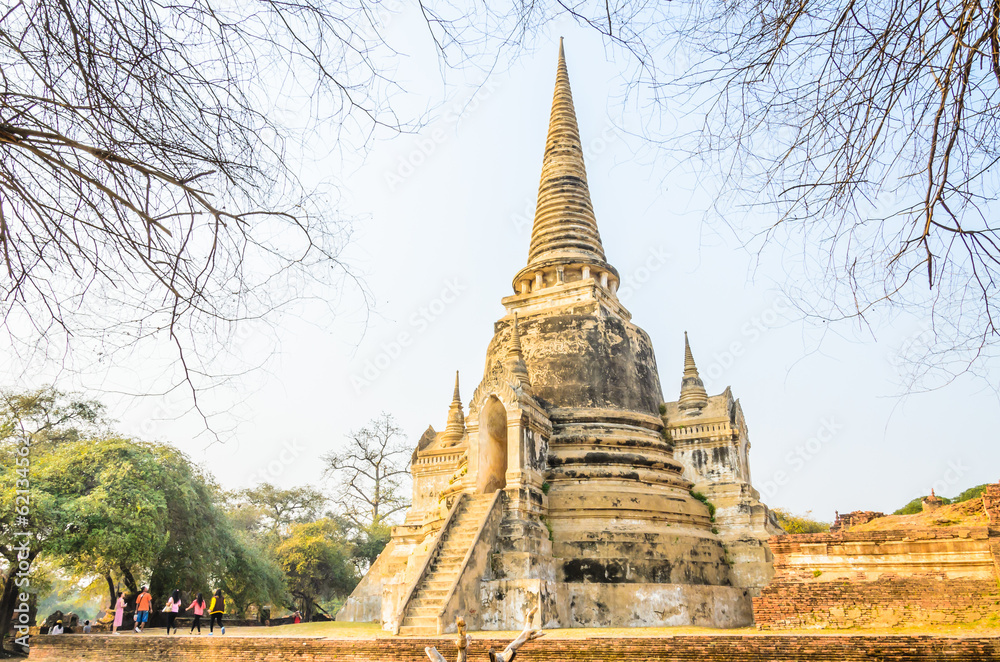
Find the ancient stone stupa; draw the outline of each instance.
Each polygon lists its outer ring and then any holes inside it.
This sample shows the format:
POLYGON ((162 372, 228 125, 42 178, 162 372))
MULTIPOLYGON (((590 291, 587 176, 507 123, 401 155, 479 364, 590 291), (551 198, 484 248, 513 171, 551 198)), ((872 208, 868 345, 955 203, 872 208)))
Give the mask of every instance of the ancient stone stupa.
POLYGON ((782 532, 750 483, 747 430, 741 408, 730 392, 708 397, 687 343, 680 401, 664 403, 651 341, 616 296, 620 275, 606 259, 591 200, 562 44, 527 265, 513 277, 513 294, 501 300, 507 312, 496 324, 486 352, 485 372, 464 413, 457 380, 445 431, 426 430, 412 456, 413 502, 403 524, 393 529, 392 540, 353 593, 338 620, 381 621, 385 628, 403 634, 439 634, 454 628, 455 616, 464 615, 471 629, 520 629, 526 606, 539 604, 538 624, 546 627, 676 625, 739 626, 751 623, 751 599, 772 576, 767 537, 782 532))

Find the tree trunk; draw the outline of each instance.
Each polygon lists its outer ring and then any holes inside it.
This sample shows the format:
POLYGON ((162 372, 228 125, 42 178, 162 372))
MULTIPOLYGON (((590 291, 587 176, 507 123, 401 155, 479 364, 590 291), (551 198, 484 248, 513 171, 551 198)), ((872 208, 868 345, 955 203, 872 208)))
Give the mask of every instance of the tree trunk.
POLYGON ((131 595, 131 600, 134 600, 137 596, 139 592, 139 588, 134 577, 128 568, 123 563, 118 566, 122 573, 124 582, 131 595))
POLYGON ((121 570, 126 587, 130 592, 137 593, 139 592, 139 587, 134 577, 128 567, 121 563, 118 568, 121 570))
POLYGON ((314 611, 313 608, 314 601, 309 597, 300 594, 301 602, 301 606, 300 610, 304 621, 311 622, 314 611))
POLYGON ((117 601, 117 593, 115 589, 115 585, 110 571, 105 572, 105 578, 107 582, 110 600, 109 603, 109 612, 114 612, 117 601))
POLYGON ((13 612, 16 594, 15 580, 14 576, 18 567, 15 559, 8 570, 3 579, 3 589, 2 598, 0 598, 0 649, 10 629, 10 623, 13 612))

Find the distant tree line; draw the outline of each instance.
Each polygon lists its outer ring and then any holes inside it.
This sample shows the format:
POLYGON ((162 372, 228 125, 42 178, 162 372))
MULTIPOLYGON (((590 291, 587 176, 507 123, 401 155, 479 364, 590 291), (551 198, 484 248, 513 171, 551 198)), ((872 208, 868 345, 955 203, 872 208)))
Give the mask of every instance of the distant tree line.
MULTIPOLYGON (((944 505, 958 503, 981 497, 987 486, 987 483, 969 488, 952 498, 942 497, 938 497, 944 505)), ((920 513, 923 509, 922 502, 926 495, 914 498, 901 508, 893 512, 894 515, 908 515, 920 513)))

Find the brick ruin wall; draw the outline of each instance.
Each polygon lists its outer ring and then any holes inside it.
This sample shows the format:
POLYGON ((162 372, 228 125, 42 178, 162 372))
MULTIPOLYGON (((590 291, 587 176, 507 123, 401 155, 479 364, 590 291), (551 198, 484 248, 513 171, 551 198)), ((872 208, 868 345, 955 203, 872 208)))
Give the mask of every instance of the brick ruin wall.
MULTIPOLYGON (((703 662, 872 662, 972 661, 1000 659, 1000 638, 990 637, 784 635, 770 633, 745 635, 683 635, 668 637, 598 637, 590 639, 544 638, 526 645, 518 652, 518 662, 596 662, 661 660, 703 662)), ((149 635, 136 636, 67 635, 35 637, 30 656, 31 662, 236 662, 316 662, 332 660, 339 662, 427 662, 424 646, 435 646, 448 660, 455 657, 454 637, 422 638, 336 639, 275 637, 172 637, 149 635)), ((469 653, 469 660, 486 660, 490 644, 500 650, 510 640, 474 638, 469 653)))
POLYGON ((991 526, 995 526, 1000 527, 1000 483, 988 485, 982 496, 983 505, 991 526))
POLYGON ((842 514, 838 512, 834 523, 830 527, 830 532, 834 532, 851 529, 851 527, 861 525, 871 521, 885 516, 883 512, 869 511, 856 511, 842 514))
POLYGON ((1000 562, 1000 534, 986 527, 959 529, 936 529, 808 534, 773 537, 769 542, 775 561, 775 578, 753 602, 755 622, 762 629, 825 628, 885 628, 903 626, 963 624, 996 625, 1000 615, 1000 590, 997 573, 1000 562))

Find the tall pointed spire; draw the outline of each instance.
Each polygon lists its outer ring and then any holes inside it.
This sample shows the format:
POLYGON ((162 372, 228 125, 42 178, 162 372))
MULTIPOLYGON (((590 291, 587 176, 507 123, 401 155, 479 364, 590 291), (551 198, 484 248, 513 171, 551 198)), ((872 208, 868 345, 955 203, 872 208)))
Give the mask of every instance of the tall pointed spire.
POLYGON ((588 187, 582 144, 573 102, 562 39, 560 39, 557 73, 529 251, 528 265, 518 277, 522 279, 524 272, 555 264, 593 265, 600 271, 609 271, 618 276, 607 264, 588 187))
POLYGON ((517 315, 515 313, 513 326, 511 332, 511 337, 506 358, 505 363, 510 372, 518 378, 522 387, 525 388, 530 387, 530 381, 526 366, 524 362, 520 340, 517 315))
POLYGON ((707 392, 697 370, 686 332, 685 333, 685 349, 684 370, 682 380, 680 396, 678 403, 679 408, 683 410, 693 409, 700 410, 704 408, 708 402, 707 392))
POLYGON ((573 102, 562 40, 560 40, 557 74, 528 259, 529 265, 545 258, 570 255, 587 257, 604 262, 605 257, 588 188, 582 145, 573 102))
POLYGON ((456 371, 455 383, 453 397, 449 410, 448 418, 444 435, 445 440, 451 442, 456 442, 465 436, 465 422, 459 388, 459 372, 456 371))

